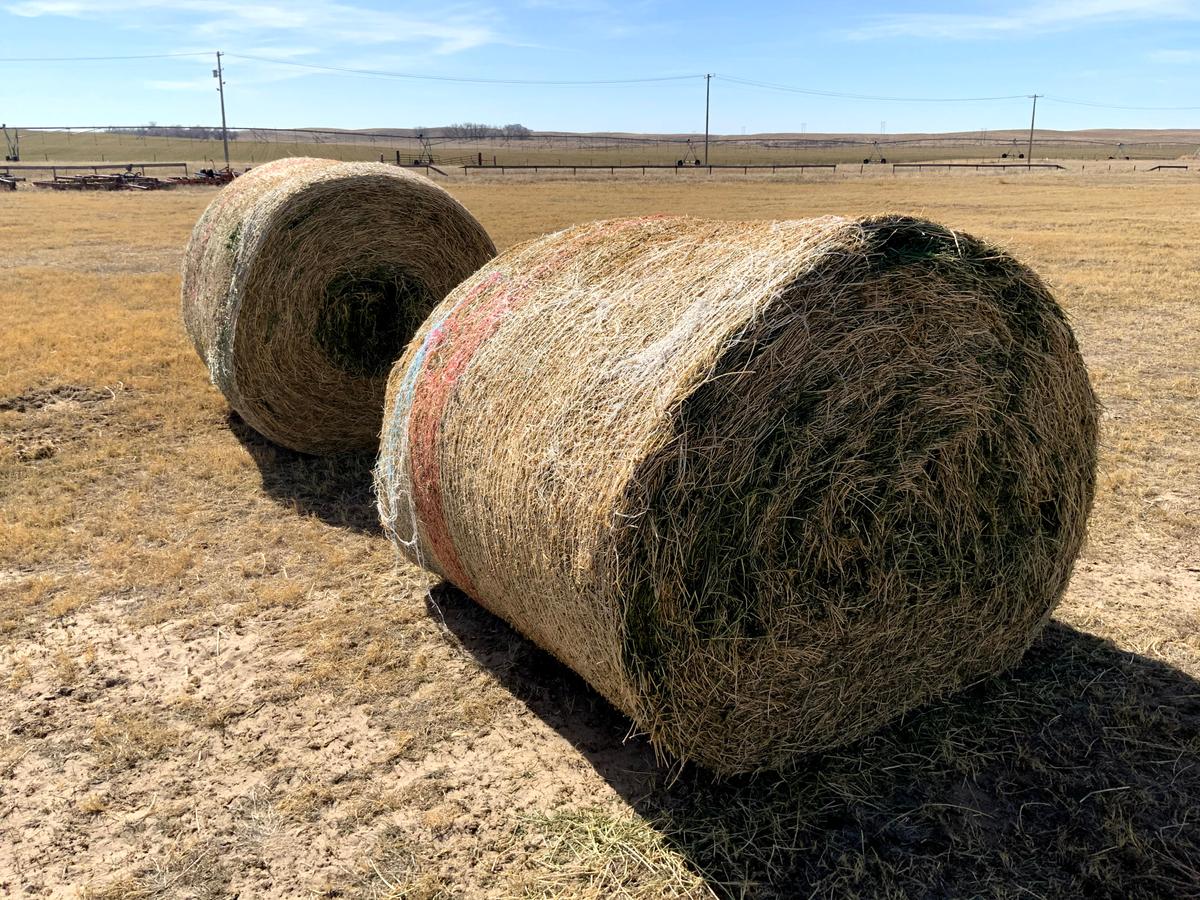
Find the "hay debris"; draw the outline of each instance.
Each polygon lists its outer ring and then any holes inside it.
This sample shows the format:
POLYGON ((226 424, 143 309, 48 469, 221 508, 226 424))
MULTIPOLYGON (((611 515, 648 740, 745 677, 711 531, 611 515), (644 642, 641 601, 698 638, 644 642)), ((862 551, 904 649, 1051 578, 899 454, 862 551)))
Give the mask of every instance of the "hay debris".
POLYGON ((726 773, 786 767, 802 754, 845 744, 921 704, 1016 662, 1068 584, 1094 492, 1098 408, 1071 329, 1059 306, 1033 271, 977 239, 910 217, 745 223, 659 218, 601 222, 547 236, 508 251, 459 287, 435 310, 392 372, 375 483, 385 529, 409 558, 440 574, 580 673, 647 731, 658 749, 726 773))
POLYGON ((446 192, 422 176, 386 165, 291 157, 258 167, 225 187, 197 222, 184 258, 182 292, 183 319, 189 335, 229 403, 251 426, 280 445, 317 454, 371 446, 377 441, 387 372, 423 318, 451 289, 495 254, 495 247, 480 224, 446 192))

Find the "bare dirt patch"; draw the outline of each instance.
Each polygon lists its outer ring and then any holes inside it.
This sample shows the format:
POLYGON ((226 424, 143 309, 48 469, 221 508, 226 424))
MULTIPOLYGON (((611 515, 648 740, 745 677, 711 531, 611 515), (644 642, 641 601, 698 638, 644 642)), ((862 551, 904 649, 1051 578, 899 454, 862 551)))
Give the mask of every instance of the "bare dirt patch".
POLYGON ((11 411, 22 413, 64 403, 84 404, 101 402, 116 398, 112 391, 102 391, 75 385, 59 385, 54 387, 29 389, 15 396, 0 397, 0 412, 11 411))

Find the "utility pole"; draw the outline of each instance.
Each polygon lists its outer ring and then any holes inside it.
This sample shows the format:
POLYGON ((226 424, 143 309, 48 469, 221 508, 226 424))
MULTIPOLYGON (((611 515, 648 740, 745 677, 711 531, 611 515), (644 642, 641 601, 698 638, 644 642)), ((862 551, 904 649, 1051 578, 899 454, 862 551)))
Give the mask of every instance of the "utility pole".
POLYGON ((228 171, 230 167, 230 161, 223 87, 224 89, 223 73, 221 60, 222 52, 216 51, 217 67, 213 72, 213 77, 218 80, 218 88, 220 99, 221 117, 225 167, 228 171))
POLYGON ((706 101, 705 124, 704 164, 708 166, 709 136, 709 119, 710 97, 710 87, 712 74, 705 74, 706 84, 706 101))
POLYGON ((1036 108, 1037 100, 1040 95, 1035 94, 1030 96, 1033 102, 1032 107, 1031 122, 1028 141, 1027 156, 1027 170, 1031 168, 1032 162, 1032 154, 1034 135, 1034 127, 1036 119, 1036 108))

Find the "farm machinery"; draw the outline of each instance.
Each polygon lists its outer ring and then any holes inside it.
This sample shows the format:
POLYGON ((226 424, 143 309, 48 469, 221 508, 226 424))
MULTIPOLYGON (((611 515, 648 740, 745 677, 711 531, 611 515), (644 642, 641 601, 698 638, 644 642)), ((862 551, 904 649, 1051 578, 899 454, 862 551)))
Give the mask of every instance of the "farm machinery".
POLYGON ((5 140, 5 162, 20 162, 19 141, 19 132, 15 127, 10 134, 6 124, 0 124, 0 128, 3 132, 5 140))
POLYGON ((136 190, 142 191, 169 189, 175 187, 175 182, 129 171, 113 174, 85 174, 66 176, 55 175, 52 179, 33 181, 34 186, 55 190, 96 191, 136 190))
POLYGON ((878 140, 873 141, 871 155, 863 159, 863 165, 878 164, 887 164, 887 158, 884 156, 878 140))
MULTIPOLYGON (((5 162, 19 162, 20 158, 19 151, 19 132, 15 127, 10 134, 6 124, 0 124, 0 128, 3 132, 5 141, 5 162)), ((25 179, 12 175, 6 168, 0 175, 0 189, 17 190, 17 182, 25 179)))
POLYGON ((134 170, 135 164, 124 165, 124 170, 116 173, 100 173, 95 166, 90 172, 68 175, 59 174, 57 167, 51 167, 52 175, 50 179, 34 181, 35 186, 61 191, 109 191, 128 190, 143 191, 171 189, 181 185, 197 185, 220 186, 228 183, 236 177, 236 173, 228 169, 202 168, 190 173, 182 163, 186 174, 159 178, 145 174, 145 164, 140 172, 134 170))
POLYGON ((219 186, 229 183, 236 177, 236 173, 229 169, 201 168, 190 174, 182 176, 174 176, 169 180, 175 185, 198 185, 219 186))

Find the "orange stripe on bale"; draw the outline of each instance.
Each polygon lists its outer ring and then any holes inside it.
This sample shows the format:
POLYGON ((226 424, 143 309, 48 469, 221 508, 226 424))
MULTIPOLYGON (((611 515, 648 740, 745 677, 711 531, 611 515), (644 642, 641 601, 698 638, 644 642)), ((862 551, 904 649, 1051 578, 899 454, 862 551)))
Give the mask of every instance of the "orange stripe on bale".
POLYGON ((463 568, 445 520, 441 487, 441 473, 436 451, 442 417, 458 380, 484 342, 495 333, 504 317, 511 309, 512 294, 507 291, 490 297, 479 309, 465 303, 454 311, 430 333, 423 367, 414 389, 408 432, 410 463, 414 486, 414 500, 420 521, 424 524, 426 538, 447 578, 469 593, 475 594, 473 581, 463 568))

